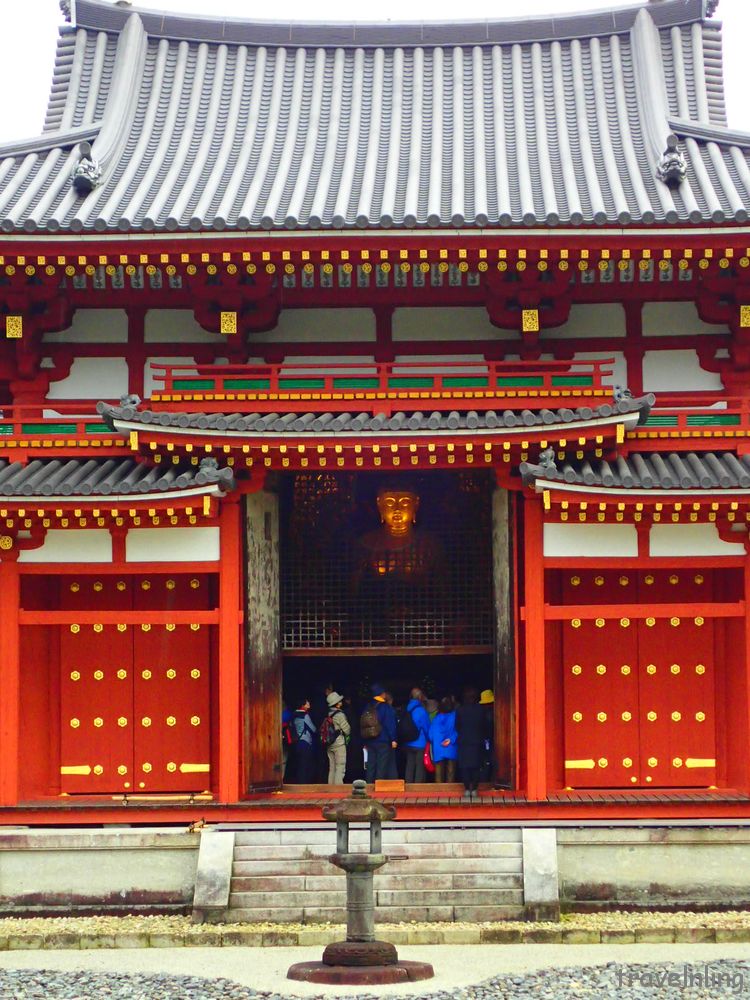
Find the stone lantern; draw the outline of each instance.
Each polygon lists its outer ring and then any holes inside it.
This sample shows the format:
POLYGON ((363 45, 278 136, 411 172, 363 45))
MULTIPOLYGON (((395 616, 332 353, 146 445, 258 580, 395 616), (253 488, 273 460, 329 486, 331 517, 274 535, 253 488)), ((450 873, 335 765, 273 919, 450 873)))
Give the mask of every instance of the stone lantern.
POLYGON ((336 821, 337 835, 336 853, 329 858, 332 864, 346 871, 347 893, 347 940, 330 944, 325 948, 321 962, 298 963, 290 967, 287 978, 324 983, 354 985, 374 985, 427 979, 435 975, 432 966, 421 962, 399 961, 396 948, 393 944, 375 939, 374 872, 390 860, 382 852, 382 822, 394 819, 397 810, 367 796, 365 780, 353 782, 352 795, 323 808, 323 819, 336 821), (370 837, 369 852, 349 852, 350 825, 354 823, 368 823, 370 837))

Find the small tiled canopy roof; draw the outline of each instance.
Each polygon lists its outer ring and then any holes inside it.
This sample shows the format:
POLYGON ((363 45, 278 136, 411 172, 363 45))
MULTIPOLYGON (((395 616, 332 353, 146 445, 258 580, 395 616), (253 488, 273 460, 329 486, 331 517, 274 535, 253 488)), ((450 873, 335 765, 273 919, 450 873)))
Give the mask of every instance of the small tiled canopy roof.
POLYGON ((233 475, 230 469, 219 469, 214 462, 204 460, 199 467, 188 464, 158 466, 128 458, 111 458, 107 459, 35 460, 25 464, 0 459, 0 495, 8 498, 25 497, 99 497, 106 498, 169 493, 176 494, 186 491, 200 491, 212 486, 224 493, 234 487, 233 475))
POLYGON ((423 432, 447 433, 462 431, 526 428, 530 430, 543 430, 547 427, 573 425, 633 415, 632 424, 644 423, 654 401, 653 394, 636 399, 628 397, 595 406, 580 406, 576 408, 507 410, 431 412, 396 412, 391 415, 363 413, 195 413, 180 411, 157 411, 142 409, 131 403, 115 406, 103 402, 97 403, 97 410, 114 430, 119 423, 139 423, 153 427, 202 431, 219 431, 263 436, 336 435, 393 435, 423 432))
POLYGON ((736 455, 730 452, 676 452, 634 453, 608 461, 604 460, 561 463, 559 468, 551 464, 521 463, 520 472, 527 485, 537 485, 541 482, 589 487, 593 490, 601 489, 650 490, 707 490, 750 489, 750 457, 736 455))
POLYGON ((664 0, 576 15, 441 23, 310 23, 247 21, 170 15, 97 0, 78 0, 72 7, 73 24, 62 26, 47 118, 42 135, 0 147, 0 225, 5 232, 47 232, 398 227, 537 226, 746 221, 750 208, 750 135, 727 129, 723 91, 720 25, 709 20, 717 0, 664 0))

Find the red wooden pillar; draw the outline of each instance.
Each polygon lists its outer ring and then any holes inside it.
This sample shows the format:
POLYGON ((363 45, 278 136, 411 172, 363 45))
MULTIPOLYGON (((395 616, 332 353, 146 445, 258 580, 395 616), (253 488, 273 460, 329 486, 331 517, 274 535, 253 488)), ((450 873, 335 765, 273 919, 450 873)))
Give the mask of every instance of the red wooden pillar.
POLYGON ((218 794, 220 801, 229 803, 238 801, 240 796, 242 691, 242 655, 240 609, 241 582, 243 573, 239 497, 229 496, 222 501, 220 520, 219 628, 218 697, 218 794))
POLYGON ((545 660, 544 577, 543 562, 543 516, 541 500, 526 500, 524 507, 524 575, 525 635, 525 737, 524 756, 526 765, 527 783, 526 792, 529 799, 539 800, 547 797, 547 775, 545 660))
MULTIPOLYGON (((743 596, 745 603, 745 618, 744 622, 745 634, 744 652, 745 656, 745 693, 748 724, 747 732, 750 739, 750 544, 746 543, 746 551, 744 567, 744 591, 743 596)), ((750 775, 748 766, 745 762, 744 767, 745 776, 745 791, 750 792, 750 775)), ((730 739, 727 749, 730 754, 737 753, 730 739)), ((747 759, 743 753, 743 762, 747 759)))
POLYGON ((0 562, 0 621, 2 625, 2 641, 0 645, 0 806, 13 806, 18 804, 19 764, 20 674, 20 631, 19 626, 20 580, 17 550, 2 551, 0 562))

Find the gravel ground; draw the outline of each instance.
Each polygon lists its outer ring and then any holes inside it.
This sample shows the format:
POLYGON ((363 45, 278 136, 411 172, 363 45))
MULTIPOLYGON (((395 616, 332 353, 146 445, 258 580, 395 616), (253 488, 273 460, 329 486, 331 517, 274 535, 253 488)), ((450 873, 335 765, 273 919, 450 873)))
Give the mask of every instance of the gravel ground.
MULTIPOLYGON (((65 932, 83 934, 127 934, 131 933, 209 935, 215 933, 217 925, 207 924, 194 924, 188 916, 156 916, 128 915, 124 916, 108 916, 0 918, 0 936, 65 932)), ((652 927, 683 927, 750 928, 750 911, 688 912, 660 912, 656 911, 640 912, 613 911, 605 913, 563 915, 560 922, 534 922, 532 926, 539 929, 625 930, 644 929, 652 927)), ((475 923, 453 922, 449 924, 414 922, 399 924, 378 924, 378 931, 394 930, 403 928, 428 930, 443 927, 474 929, 480 927, 530 928, 529 922, 503 921, 500 925, 496 923, 475 923)), ((276 931, 294 932, 344 925, 258 922, 217 926, 228 928, 237 927, 257 932, 276 931)))
MULTIPOLYGON (((746 994, 750 989, 750 961, 719 960, 706 964, 681 965, 677 964, 654 965, 609 963, 602 967, 547 969, 521 975, 501 975, 458 991, 421 992, 416 999, 428 997, 432 1000, 503 1000, 522 997, 548 998, 552 1000, 581 1000, 586 997, 605 998, 617 996, 623 1000, 643 1000, 669 998, 694 998, 702 1000, 724 1000, 731 994, 746 994)), ((81 971, 64 973, 36 970, 5 970, 0 973, 0 999, 5 1000, 89 1000, 96 998, 115 1000, 244 1000, 257 997, 279 1000, 285 994, 255 991, 226 979, 208 980, 191 976, 135 975, 81 971)), ((388 992, 356 994, 357 1000, 386 1000, 388 992)), ((326 994, 318 994, 319 1000, 326 1000, 326 994)))
POLYGON ((683 999, 710 1000, 750 994, 750 945, 723 946, 637 945, 625 949, 620 946, 483 945, 466 947, 412 947, 400 949, 401 958, 420 958, 433 963, 437 974, 433 981, 375 988, 357 993, 346 987, 324 987, 286 981, 285 972, 291 962, 320 956, 309 949, 229 949, 230 954, 219 949, 168 949, 157 955, 152 949, 128 952, 58 953, 43 956, 26 952, 4 954, 0 968, 0 1000, 248 1000, 255 997, 273 1000, 302 996, 308 1000, 338 1000, 346 997, 367 1000, 576 1000, 615 998, 627 1000, 683 999))

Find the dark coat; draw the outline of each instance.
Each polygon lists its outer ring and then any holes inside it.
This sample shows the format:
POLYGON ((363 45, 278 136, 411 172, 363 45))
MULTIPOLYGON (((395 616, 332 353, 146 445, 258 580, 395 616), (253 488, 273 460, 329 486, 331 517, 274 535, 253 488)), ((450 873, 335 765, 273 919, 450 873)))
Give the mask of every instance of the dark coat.
POLYGON ((486 737, 486 713, 483 706, 476 704, 460 705, 456 712, 456 727, 458 734, 458 762, 460 768, 479 768, 483 759, 483 744, 486 737))

